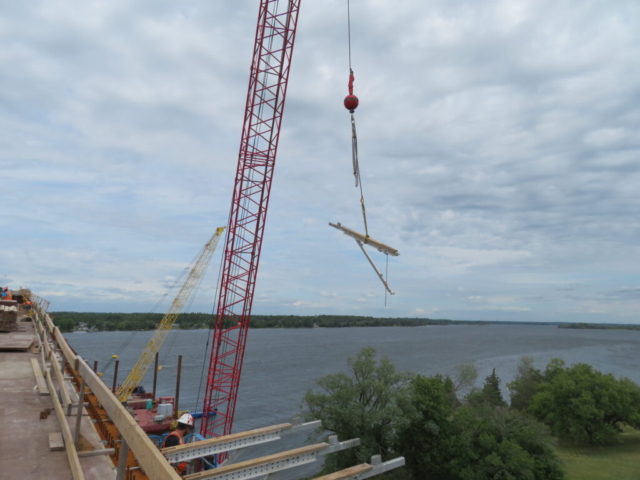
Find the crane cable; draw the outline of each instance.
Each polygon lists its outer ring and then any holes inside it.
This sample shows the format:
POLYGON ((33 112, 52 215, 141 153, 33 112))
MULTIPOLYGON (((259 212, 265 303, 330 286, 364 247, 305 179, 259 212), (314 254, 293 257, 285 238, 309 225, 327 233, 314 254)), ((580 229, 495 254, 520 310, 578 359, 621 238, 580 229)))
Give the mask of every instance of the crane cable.
POLYGON ((352 142, 352 154, 353 174, 355 178, 355 186, 360 188, 361 199, 360 200, 362 210, 365 232, 365 236, 369 237, 368 227, 362 182, 359 165, 358 154, 358 147, 356 125, 354 114, 355 109, 358 105, 358 99, 353 93, 353 84, 355 79, 352 64, 351 39, 351 27, 350 4, 350 0, 347 1, 348 19, 348 41, 349 63, 349 81, 348 86, 349 94, 345 100, 345 107, 351 112, 352 142))
MULTIPOLYGON (((99 374, 100 375, 107 372, 109 368, 120 356, 137 334, 139 331, 133 331, 130 335, 120 346, 116 352, 106 363, 99 374)), ((148 313, 148 315, 153 315, 170 293, 184 277, 189 270, 190 265, 188 265, 176 279, 172 285, 163 293, 154 306, 148 313)), ((192 263, 195 261, 196 257, 193 258, 192 263)))
MULTIPOLYGON (((348 34, 349 79, 348 86, 349 95, 345 98, 344 103, 345 107, 350 111, 351 116, 352 138, 352 154, 353 174, 355 178, 355 186, 360 188, 360 192, 361 196, 360 200, 365 230, 365 238, 369 238, 368 226, 361 174, 359 166, 357 134, 354 113, 359 104, 359 100, 353 93, 353 85, 355 78, 352 66, 351 29, 350 0, 347 0, 348 34)), ((385 253, 386 257, 386 269, 385 276, 388 280, 388 254, 385 253)), ((384 303, 387 307, 387 291, 385 288, 385 298, 384 303)))

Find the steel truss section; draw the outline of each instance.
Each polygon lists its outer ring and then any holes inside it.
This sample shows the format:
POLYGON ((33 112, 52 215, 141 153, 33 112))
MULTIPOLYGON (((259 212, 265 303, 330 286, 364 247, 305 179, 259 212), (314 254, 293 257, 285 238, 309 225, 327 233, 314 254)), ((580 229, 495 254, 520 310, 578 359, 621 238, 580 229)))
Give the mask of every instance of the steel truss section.
POLYGON ((216 319, 203 408, 203 419, 200 432, 205 437, 227 435, 231 433, 258 268, 277 150, 300 5, 301 0, 261 0, 244 119, 234 190, 231 206, 216 319))
POLYGON ((284 435, 290 433, 294 433, 311 429, 316 429, 320 427, 321 421, 315 421, 297 425, 293 425, 289 423, 238 433, 223 437, 215 437, 210 439, 162 449, 161 452, 167 459, 171 463, 176 463, 189 461, 194 459, 253 446, 273 441, 278 440, 284 435))
POLYGON ((258 477, 306 464, 316 461, 319 457, 361 445, 359 439, 354 439, 330 444, 324 443, 303 447, 285 452, 242 462, 228 466, 223 466, 216 469, 200 472, 185 476, 184 480, 201 480, 215 477, 216 480, 244 480, 258 477))

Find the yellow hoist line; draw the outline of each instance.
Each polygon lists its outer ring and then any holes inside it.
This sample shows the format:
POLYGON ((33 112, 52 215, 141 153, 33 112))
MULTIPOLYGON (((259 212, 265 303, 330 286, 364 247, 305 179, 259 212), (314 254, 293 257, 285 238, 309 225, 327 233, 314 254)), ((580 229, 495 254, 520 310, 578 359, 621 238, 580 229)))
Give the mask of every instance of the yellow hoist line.
POLYGON ((116 395, 120 401, 126 401, 137 385, 141 382, 178 317, 181 313, 194 293, 202 278, 210 262, 217 245, 226 227, 219 227, 208 243, 204 247, 192 267, 184 284, 156 329, 154 334, 146 346, 129 375, 117 390, 116 395))

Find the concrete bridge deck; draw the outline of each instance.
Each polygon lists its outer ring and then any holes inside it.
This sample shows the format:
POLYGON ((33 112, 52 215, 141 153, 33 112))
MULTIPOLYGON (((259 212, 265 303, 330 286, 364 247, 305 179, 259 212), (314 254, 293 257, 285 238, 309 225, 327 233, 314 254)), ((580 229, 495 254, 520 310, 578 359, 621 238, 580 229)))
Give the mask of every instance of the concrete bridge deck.
MULTIPOLYGON (((3 431, 0 437, 0 477, 8 479, 33 480, 41 480, 45 478, 53 480, 67 480, 72 478, 71 468, 64 448, 60 451, 50 451, 49 434, 56 434, 62 431, 54 409, 53 400, 50 394, 41 394, 31 359, 40 362, 44 357, 23 346, 38 345, 33 323, 29 321, 19 321, 20 331, 0 334, 0 419, 3 431), (40 419, 40 413, 47 410, 50 412, 46 418, 40 419)), ((87 480, 110 479, 115 478, 113 464, 107 455, 80 458, 82 469, 87 480)), ((81 434, 87 442, 82 442, 86 450, 95 450, 104 448, 88 417, 83 417, 81 421, 81 434)), ((65 381, 64 387, 73 400, 78 397, 72 387, 65 381)), ((76 418, 68 417, 71 422, 76 418)))

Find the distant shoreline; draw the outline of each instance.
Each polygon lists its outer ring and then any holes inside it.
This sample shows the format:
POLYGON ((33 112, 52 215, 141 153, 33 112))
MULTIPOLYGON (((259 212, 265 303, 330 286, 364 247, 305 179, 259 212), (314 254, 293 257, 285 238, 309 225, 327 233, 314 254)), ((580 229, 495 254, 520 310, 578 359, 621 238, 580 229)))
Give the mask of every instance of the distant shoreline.
MULTIPOLYGON (((295 315, 252 315, 250 328, 342 328, 365 327, 410 327, 436 325, 474 325, 478 326, 493 325, 525 325, 556 326, 560 328, 579 329, 613 329, 640 330, 640 325, 598 324, 551 322, 531 322, 479 320, 460 320, 417 318, 402 318, 359 316, 333 315, 299 316, 295 315)), ((98 332, 105 331, 153 331, 164 316, 159 313, 106 313, 84 312, 51 312, 54 322, 63 332, 80 331, 98 332)), ((205 329, 211 326, 213 317, 211 314, 199 313, 187 313, 179 316, 174 328, 189 330, 194 329, 205 329)))
POLYGON ((585 329, 608 330, 640 330, 640 325, 624 324, 599 324, 577 323, 571 323, 569 324, 559 324, 557 328, 572 329, 585 329))

